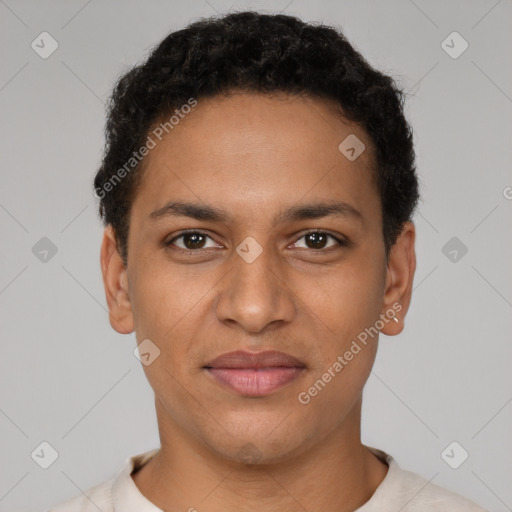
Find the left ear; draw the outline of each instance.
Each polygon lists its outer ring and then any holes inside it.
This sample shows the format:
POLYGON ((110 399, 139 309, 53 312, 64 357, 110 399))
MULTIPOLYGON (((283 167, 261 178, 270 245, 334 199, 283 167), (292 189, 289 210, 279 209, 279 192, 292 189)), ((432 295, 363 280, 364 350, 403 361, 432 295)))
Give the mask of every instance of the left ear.
POLYGON ((387 269, 385 290, 382 313, 384 317, 389 319, 381 330, 382 333, 392 336, 398 334, 403 330, 405 316, 409 308, 411 299, 413 282, 416 266, 415 243, 415 227, 413 223, 409 221, 405 223, 401 233, 395 244, 390 251, 387 269), (391 318, 393 311, 398 322, 391 318))

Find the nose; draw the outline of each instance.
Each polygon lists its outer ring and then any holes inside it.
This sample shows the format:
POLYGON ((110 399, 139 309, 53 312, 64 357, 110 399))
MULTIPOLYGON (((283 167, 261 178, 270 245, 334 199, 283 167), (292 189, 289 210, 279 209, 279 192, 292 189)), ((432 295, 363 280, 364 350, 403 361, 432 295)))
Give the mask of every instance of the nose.
POLYGON ((276 257, 272 255, 270 250, 264 249, 254 261, 244 259, 237 253, 233 255, 232 267, 223 281, 224 285, 220 290, 216 305, 217 318, 224 323, 236 324, 249 333, 256 334, 279 325, 291 322, 296 310, 293 295, 285 276, 285 263, 280 264, 276 257))

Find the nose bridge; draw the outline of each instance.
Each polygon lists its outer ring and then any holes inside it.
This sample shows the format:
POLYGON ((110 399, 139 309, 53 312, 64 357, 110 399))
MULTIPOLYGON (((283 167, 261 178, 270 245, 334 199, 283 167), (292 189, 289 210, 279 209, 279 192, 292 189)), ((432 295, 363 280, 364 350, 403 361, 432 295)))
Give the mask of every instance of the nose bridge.
POLYGON ((237 248, 237 255, 233 258, 234 272, 237 275, 235 279, 236 290, 238 294, 243 294, 264 293, 266 298, 267 293, 274 287, 276 278, 275 273, 276 262, 273 256, 271 249, 267 248, 263 249, 254 239, 250 238, 241 243, 237 248))
POLYGON ((261 245, 253 237, 247 237, 236 249, 232 256, 232 268, 228 275, 226 285, 223 289, 217 305, 217 314, 220 321, 235 321, 248 331, 255 332, 261 331, 269 324, 279 320, 288 321, 292 318, 294 307, 289 291, 283 283, 283 278, 280 274, 281 265, 272 250, 261 245))

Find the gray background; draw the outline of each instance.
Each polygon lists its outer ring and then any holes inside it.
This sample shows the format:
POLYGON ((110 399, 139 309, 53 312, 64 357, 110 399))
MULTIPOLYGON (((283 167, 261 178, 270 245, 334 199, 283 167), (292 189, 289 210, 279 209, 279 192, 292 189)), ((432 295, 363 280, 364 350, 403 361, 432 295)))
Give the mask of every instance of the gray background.
MULTIPOLYGON (((200 17, 232 9, 254 8, 297 15, 306 20, 338 25, 371 63, 394 76, 411 94, 406 113, 414 128, 423 199, 416 217, 418 264, 413 298, 404 333, 396 337, 382 336, 377 361, 364 393, 363 442, 390 452, 402 466, 476 501, 493 512, 512 510, 512 391, 510 334, 512 325, 512 180, 511 169, 512 55, 511 0, 451 1, 315 1, 231 2, 218 0, 165 1, 26 1, 0 0, 1 76, 0 80, 1 158, 0 201, 1 244, 0 297, 1 338, 0 387, 0 511, 41 511, 115 475, 129 456, 159 446, 152 392, 134 355, 135 337, 119 335, 109 327, 99 264, 99 251, 102 232, 91 187, 103 145, 104 103, 118 74, 143 58, 147 50, 168 33, 200 17), (58 459, 47 469, 40 468, 30 455, 45 440, 58 451, 58 459), (458 469, 451 469, 440 454, 454 440, 470 454, 458 469), (60 44, 50 58, 42 59, 30 45, 45 30, 60 44), (458 58, 450 57, 440 44, 455 30, 470 44, 458 58), (43 263, 31 250, 42 237, 48 237, 58 250, 43 263), (462 257, 462 243, 469 251, 462 257)), ((457 460, 462 452, 457 446, 450 459, 457 460)), ((448 44, 460 50, 460 41, 448 44)))

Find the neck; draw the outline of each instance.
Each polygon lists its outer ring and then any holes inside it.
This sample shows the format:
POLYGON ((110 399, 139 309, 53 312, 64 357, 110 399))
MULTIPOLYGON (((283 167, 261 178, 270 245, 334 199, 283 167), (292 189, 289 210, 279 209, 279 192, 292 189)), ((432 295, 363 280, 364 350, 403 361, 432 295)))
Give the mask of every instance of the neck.
POLYGON ((165 417, 157 402, 157 413, 162 449, 142 468, 131 476, 143 495, 162 510, 196 510, 206 509, 210 512, 220 512, 261 510, 267 512, 295 512, 299 510, 336 510, 340 512, 354 511, 369 500, 386 475, 388 467, 382 462, 360 442, 360 421, 361 399, 338 428, 309 448, 276 462, 247 463, 220 457, 165 417))

